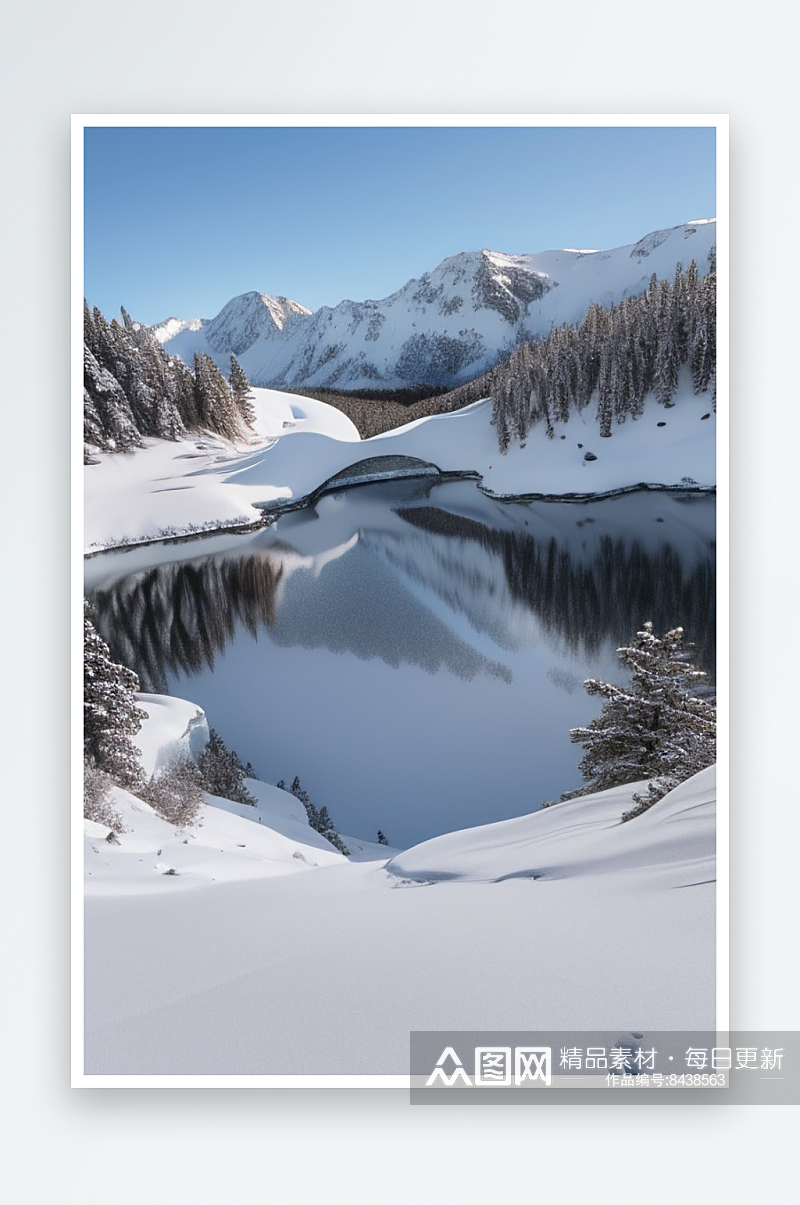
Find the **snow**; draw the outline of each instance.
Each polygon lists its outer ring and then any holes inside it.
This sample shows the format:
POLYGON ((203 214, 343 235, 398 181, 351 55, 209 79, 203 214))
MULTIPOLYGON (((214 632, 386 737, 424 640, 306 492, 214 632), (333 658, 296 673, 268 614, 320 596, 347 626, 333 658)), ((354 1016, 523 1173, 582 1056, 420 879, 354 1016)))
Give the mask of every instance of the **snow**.
MULTIPOLYGON (((247 779, 244 784, 257 801, 255 806, 219 799, 215 800, 215 806, 229 811, 245 819, 267 826, 291 840, 319 851, 324 851, 325 858, 334 853, 336 859, 343 857, 324 837, 309 826, 305 810, 301 802, 290 792, 254 779, 247 779)), ((384 852, 384 859, 389 855, 384 852)))
POLYGON ((185 320, 172 317, 150 328, 157 338, 163 343, 168 341, 184 331, 198 332, 205 325, 203 319, 197 318, 185 320))
MULTIPOLYGON (((107 828, 85 820, 85 886, 88 898, 179 893, 219 884, 298 873, 317 867, 343 861, 343 856, 320 838, 321 845, 312 839, 296 839, 257 821, 255 809, 252 818, 245 818, 231 810, 237 806, 208 794, 196 825, 179 829, 158 816, 149 804, 116 786, 111 792, 110 804, 120 813, 126 830, 118 836, 118 845, 106 842, 107 828)), ((306 826, 311 838, 319 836, 306 826)))
MULTIPOLYGON (((179 831, 160 819, 149 806, 117 788, 112 795, 127 830, 111 845, 104 828, 86 821, 86 1071, 89 1076, 173 1074, 404 1075, 410 1029, 708 1028, 715 1020, 714 772, 706 771, 627 824, 619 823, 636 786, 581 798, 534 814, 436 837, 403 853, 342 833, 353 856, 345 859, 307 825, 300 802, 274 786, 248 779, 255 808, 208 796, 197 827, 179 831)), ((202 713, 189 701, 141 695, 148 719, 136 740, 149 770, 204 736, 202 713)), ((318 525, 287 515, 286 577, 301 564, 313 570, 353 545, 352 518, 318 546, 318 525)), ((236 489, 264 489, 245 479, 276 452, 301 465, 307 448, 353 456, 356 450, 323 432, 304 429, 245 459, 236 489)), ((146 567, 161 556, 196 557, 198 546, 189 543, 165 550, 141 548, 88 562, 90 579, 146 567)), ((482 403, 460 414, 422 421, 376 442, 407 441, 475 427, 482 403)), ((234 537, 215 536, 204 542, 203 551, 223 550, 234 537)), ((334 517, 341 511, 332 495, 323 504, 334 517)), ((667 415, 670 422, 680 414, 684 398, 667 415)), ((557 452, 559 441, 543 441, 544 450, 557 452)), ((243 462, 225 460, 222 473, 243 462)), ((369 490, 355 494, 369 507, 369 490)), ((464 482, 464 513, 471 510, 464 482)))
MULTIPOLYGON (((346 859, 308 825, 301 803, 275 786, 249 779, 254 807, 208 796, 195 826, 178 830, 125 790, 111 791, 125 829, 111 844, 104 826, 85 821, 85 1069, 88 1075, 406 1074, 411 1029, 708 1029, 715 1024, 714 769, 684 783, 642 816, 620 823, 638 783, 523 816, 440 835, 402 852, 342 833, 352 857, 346 859)), ((364 442, 341 411, 313 399, 268 389, 255 389, 256 424, 251 440, 234 444, 207 434, 172 443, 153 439, 129 454, 101 454, 85 471, 85 547, 88 552, 221 528, 257 528, 261 504, 297 502, 352 464, 371 457, 398 455, 421 459, 446 472, 472 472, 495 494, 592 495, 647 484, 715 486, 715 417, 709 396, 695 397, 685 372, 670 410, 648 399, 643 414, 601 441, 591 406, 546 437, 542 426, 500 457, 488 398, 452 414, 428 417, 364 442)), ((208 339, 238 337, 243 317, 258 333, 239 359, 251 378, 298 379, 303 347, 313 343, 319 355, 305 379, 320 382, 338 365, 350 387, 376 384, 353 360, 354 329, 391 385, 408 383, 396 372, 400 351, 420 328, 449 336, 474 328, 477 340, 469 377, 514 336, 514 325, 491 305, 466 314, 466 303, 487 269, 504 299, 515 272, 544 281, 549 291, 527 305, 524 321, 534 334, 582 317, 589 299, 605 304, 644 289, 652 272, 669 277, 677 260, 701 259, 714 240, 713 224, 698 221, 609 252, 550 251, 527 257, 465 252, 381 303, 343 303, 312 315, 285 299, 250 293, 209 323, 167 321, 158 331, 172 351, 211 350, 208 339), (319 362, 346 337, 351 344, 319 362), (442 299, 457 306, 432 313, 442 299)), ((209 730, 202 710, 186 700, 140 695, 147 718, 135 741, 150 774, 181 752, 197 753, 209 730)), ((314 547, 313 523, 301 530, 289 514, 277 525, 299 539, 282 551, 286 580, 301 566, 317 572, 359 540, 343 519, 340 541, 314 547)), ((148 566, 162 553, 135 549, 120 555, 128 569, 148 566)), ((119 570, 99 557, 87 567, 90 581, 119 570)), ((169 549, 169 559, 197 556, 196 545, 169 549)), ((205 554, 233 537, 206 537, 205 554)))
POLYGON ((527 817, 443 836, 400 854, 379 846, 382 857, 359 862, 321 848, 304 832, 292 797, 259 783, 256 809, 209 798, 196 829, 176 831, 126 792, 113 792, 129 830, 110 846, 101 827, 86 822, 86 1072, 89 1076, 132 1075, 406 1074, 411 1029, 704 1029, 714 1025, 714 769, 683 784, 642 817, 620 824, 634 786, 582 798, 527 817))
POLYGON ((274 485, 265 490, 241 489, 235 477, 241 466, 256 462, 282 437, 313 434, 345 446, 360 439, 356 427, 345 414, 322 402, 272 390, 255 390, 256 421, 251 442, 234 444, 210 433, 175 441, 147 439, 143 448, 127 453, 97 453, 98 464, 87 466, 85 477, 84 526, 86 551, 144 542, 169 535, 259 524, 261 516, 251 503, 263 493, 268 500, 293 497, 290 486, 274 485))
POLYGON ((641 483, 677 485, 683 477, 691 477, 701 486, 715 485, 716 423, 708 395, 694 396, 685 376, 673 409, 664 410, 651 395, 640 418, 614 427, 610 439, 600 439, 592 406, 580 415, 573 414, 567 424, 554 424, 555 438, 547 438, 542 424, 531 429, 526 446, 512 445, 504 458, 498 453, 495 430, 490 426, 491 402, 483 401, 451 414, 423 419, 365 442, 372 448, 380 443, 382 453, 415 455, 430 460, 443 470, 471 469, 481 473, 483 486, 497 495, 535 493, 556 495, 601 493, 641 483), (587 451, 598 456, 594 462, 585 461, 587 451))
MULTIPOLYGON (((100 453, 86 472, 85 551, 261 523, 259 504, 282 504, 304 498, 359 459, 402 454, 431 462, 444 471, 477 473, 485 489, 497 495, 589 495, 644 485, 679 486, 684 477, 703 487, 715 486, 716 417, 708 394, 694 396, 688 371, 683 371, 674 407, 664 410, 650 397, 641 416, 613 429, 611 439, 599 439, 593 402, 547 439, 542 424, 532 430, 525 446, 515 445, 501 458, 491 423, 489 398, 453 414, 428 417, 362 442, 353 423, 336 408, 302 395, 267 389, 255 389, 256 426, 249 441, 233 444, 211 435, 171 443, 148 439, 143 449, 124 454, 100 453)), ((471 380, 519 338, 545 335, 554 324, 580 322, 591 301, 606 305, 646 290, 652 273, 667 279, 692 257, 704 273, 716 235, 716 223, 709 219, 650 233, 637 243, 607 251, 555 250, 521 256, 489 251, 459 253, 381 302, 344 302, 313 314, 289 299, 254 292, 232 299, 211 322, 168 320, 157 329, 172 351, 190 360, 193 351, 208 352, 227 370, 233 349, 251 380, 335 384, 340 388, 404 387, 414 382, 424 360, 436 379, 437 356, 452 365, 456 344, 464 353, 454 377, 471 380)))
POLYGON ((176 758, 190 756, 197 757, 208 740, 209 728, 204 712, 194 704, 174 697, 141 693, 136 696, 137 706, 146 714, 141 728, 136 735, 134 744, 140 751, 140 762, 148 777, 157 773, 176 758))
POLYGON ((346 302, 311 313, 296 303, 251 292, 230 300, 217 317, 200 328, 179 330, 172 338, 161 326, 158 336, 168 342, 169 351, 191 364, 194 352, 209 353, 226 372, 233 349, 252 383, 298 389, 328 386, 356 391, 377 388, 401 389, 422 380, 450 385, 478 376, 519 339, 544 337, 555 324, 581 322, 591 302, 607 305, 644 292, 654 271, 659 278, 672 279, 679 262, 686 267, 693 258, 701 275, 708 269, 708 255, 716 240, 716 221, 707 219, 648 234, 637 243, 605 251, 565 249, 513 255, 488 250, 464 252, 448 258, 420 279, 413 279, 381 301, 346 302))
POLYGON ((630 793, 647 789, 644 783, 622 789, 616 788, 562 803, 519 818, 435 838, 391 859, 386 869, 397 876, 416 881, 449 880, 464 882, 500 882, 511 877, 559 879, 613 874, 620 883, 624 876, 646 872, 649 881, 675 888, 713 881, 715 860, 715 809, 716 767, 712 766, 678 787, 633 822, 619 823, 630 793))
POLYGON ((89 551, 157 539, 161 536, 259 524, 262 515, 256 504, 302 499, 352 463, 374 456, 403 455, 430 461, 443 471, 471 471, 480 474, 484 488, 496 494, 591 494, 627 488, 642 483, 679 487, 683 478, 691 478, 698 486, 713 487, 716 482, 716 417, 708 394, 693 395, 688 374, 684 370, 673 408, 663 409, 651 395, 640 418, 614 426, 611 438, 600 439, 592 405, 555 428, 555 437, 548 440, 542 424, 532 429, 525 447, 513 445, 504 457, 498 452, 495 429, 490 425, 491 401, 485 399, 452 414, 430 416, 362 442, 349 418, 324 402, 271 390, 255 390, 256 428, 252 444, 235 446, 217 437, 189 438, 175 443, 149 439, 143 449, 123 454, 99 453, 99 463, 85 469, 85 550, 89 551), (585 461, 587 451, 598 459, 585 461))

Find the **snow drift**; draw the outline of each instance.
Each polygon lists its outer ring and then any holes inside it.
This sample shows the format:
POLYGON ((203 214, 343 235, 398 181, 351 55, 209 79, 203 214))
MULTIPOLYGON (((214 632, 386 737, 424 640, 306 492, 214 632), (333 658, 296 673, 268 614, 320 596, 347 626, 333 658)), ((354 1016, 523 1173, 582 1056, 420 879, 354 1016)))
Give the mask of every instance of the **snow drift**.
POLYGON ((276 788, 264 788, 252 821, 233 814, 221 801, 209 799, 198 828, 185 836, 128 798, 125 815, 131 829, 119 847, 106 845, 100 826, 87 826, 85 1068, 87 1075, 220 1074, 407 1074, 409 1031, 416 1029, 490 1030, 711 1029, 715 1023, 714 772, 711 768, 679 787, 643 816, 620 825, 634 786, 582 798, 527 817, 439 837, 382 862, 355 863, 263 824, 276 788))
POLYGON ((679 786, 633 822, 621 823, 621 815, 634 791, 647 789, 645 783, 616 788, 561 803, 522 817, 434 838, 391 859, 386 868, 389 873, 411 881, 499 882, 511 878, 550 879, 647 872, 650 883, 665 887, 681 887, 713 882, 715 874, 716 769, 713 765, 679 786))

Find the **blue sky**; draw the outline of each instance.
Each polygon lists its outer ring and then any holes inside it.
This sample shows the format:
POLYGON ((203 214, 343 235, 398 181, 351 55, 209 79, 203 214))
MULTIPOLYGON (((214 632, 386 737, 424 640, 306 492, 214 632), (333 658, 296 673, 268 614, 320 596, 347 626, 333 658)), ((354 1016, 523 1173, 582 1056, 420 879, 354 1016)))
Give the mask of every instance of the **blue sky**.
POLYGON ((150 323, 169 317, 213 317, 230 297, 251 290, 288 296, 313 309, 348 299, 382 298, 458 251, 488 248, 517 254, 559 247, 607 248, 634 242, 652 230, 716 214, 714 128, 310 127, 291 128, 93 127, 85 130, 85 296, 111 318, 123 304, 135 319, 150 323))

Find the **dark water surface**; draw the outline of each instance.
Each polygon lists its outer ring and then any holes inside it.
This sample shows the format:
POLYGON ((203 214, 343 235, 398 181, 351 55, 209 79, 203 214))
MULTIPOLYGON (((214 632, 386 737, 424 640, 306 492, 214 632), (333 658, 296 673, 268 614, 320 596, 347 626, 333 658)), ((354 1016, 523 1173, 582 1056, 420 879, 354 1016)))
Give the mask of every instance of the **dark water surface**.
POLYGON ((598 714, 600 701, 588 697, 581 684, 589 675, 619 681, 625 677, 614 650, 650 619, 659 633, 680 623, 696 646, 694 659, 713 679, 715 619, 715 498, 647 491, 590 503, 500 503, 487 498, 470 482, 403 481, 367 486, 323 497, 313 509, 292 513, 256 536, 222 536, 95 557, 87 563, 87 593, 95 602, 98 628, 117 658, 138 672, 143 690, 179 695, 204 707, 210 722, 266 782, 298 775, 317 806, 326 805, 341 832, 372 839, 381 827, 393 845, 408 845, 442 832, 526 813, 580 783, 580 747, 570 743, 568 730, 598 714))

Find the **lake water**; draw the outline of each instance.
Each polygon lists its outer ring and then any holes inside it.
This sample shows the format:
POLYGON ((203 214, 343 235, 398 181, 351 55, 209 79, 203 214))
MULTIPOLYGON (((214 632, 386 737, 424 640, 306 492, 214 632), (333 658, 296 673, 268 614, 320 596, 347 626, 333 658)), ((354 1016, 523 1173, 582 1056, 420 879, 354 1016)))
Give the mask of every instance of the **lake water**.
POLYGON ((601 706, 581 686, 587 676, 619 681, 626 677, 614 652, 648 619, 659 633, 680 624, 696 647, 693 658, 713 681, 715 618, 715 500, 711 496, 644 492, 588 503, 502 503, 486 498, 472 482, 401 481, 366 486, 323 497, 314 508, 284 516, 275 526, 248 536, 220 536, 99 556, 87 562, 86 589, 95 602, 98 628, 117 658, 138 672, 143 688, 196 701, 230 746, 269 783, 298 776, 317 806, 326 805, 340 832, 372 840, 380 827, 393 845, 406 846, 436 834, 526 813, 580 784, 580 747, 569 742, 569 729, 596 716, 601 706))

